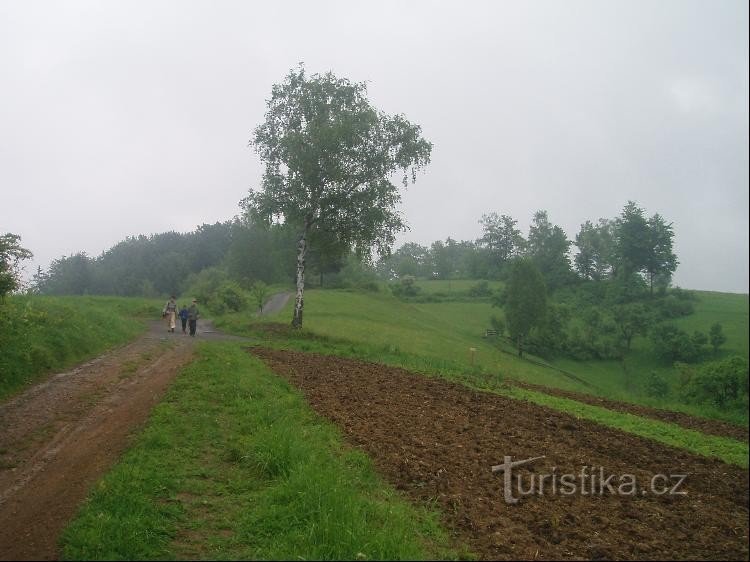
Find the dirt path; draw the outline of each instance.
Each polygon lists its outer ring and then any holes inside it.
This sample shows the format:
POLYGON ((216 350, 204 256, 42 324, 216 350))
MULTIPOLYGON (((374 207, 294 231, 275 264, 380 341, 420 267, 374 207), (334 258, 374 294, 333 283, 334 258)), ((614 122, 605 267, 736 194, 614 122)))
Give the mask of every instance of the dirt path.
POLYGON ((56 560, 59 534, 74 514, 91 486, 119 457, 181 367, 191 361, 193 342, 208 339, 225 339, 230 338, 215 332, 209 322, 199 321, 197 337, 167 332, 162 322, 153 322, 148 332, 134 342, 111 351, 68 372, 56 374, 0 405, 0 554, 0 560, 56 560))
POLYGON ((676 424, 686 428, 696 430, 708 434, 733 438, 739 441, 748 442, 748 429, 726 422, 702 418, 679 412, 657 409, 644 406, 611 400, 591 395, 579 393, 516 381, 508 381, 512 384, 525 388, 556 396, 567 398, 616 411, 623 412, 676 424))
POLYGON ((483 559, 683 559, 746 560, 748 556, 748 471, 662 445, 539 406, 491 394, 472 391, 460 385, 418 375, 396 368, 319 355, 256 348, 252 351, 301 390, 313 408, 339 425, 348 441, 370 455, 382 476, 418 503, 433 505, 442 511, 444 522, 483 559), (528 489, 531 478, 546 475, 576 475, 577 493, 565 495, 550 492, 551 480, 547 478, 545 493, 520 499, 517 505, 506 504, 503 477, 493 476, 490 467, 502 463, 506 454, 518 461, 544 455, 543 459, 513 471, 528 489), (615 491, 631 474, 639 484, 635 495, 600 494, 604 484, 579 476, 584 465, 596 474, 615 475, 615 491), (688 495, 655 495, 649 487, 655 475, 688 475, 681 490, 688 495))
POLYGON ((293 292, 283 292, 272 295, 263 307, 262 315, 264 316, 276 313, 282 310, 289 300, 293 295, 293 292))

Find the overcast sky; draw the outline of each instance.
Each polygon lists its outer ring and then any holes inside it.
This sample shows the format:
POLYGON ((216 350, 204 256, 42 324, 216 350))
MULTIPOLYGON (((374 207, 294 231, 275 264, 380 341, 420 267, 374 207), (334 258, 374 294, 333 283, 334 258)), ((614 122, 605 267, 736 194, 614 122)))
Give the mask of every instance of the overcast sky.
POLYGON ((534 210, 542 209, 573 238, 584 220, 616 216, 629 199, 673 222, 679 266, 674 281, 685 288, 748 292, 748 3, 743 0, 616 1, 360 2, 134 2, 0 1, 0 233, 15 232, 35 255, 27 270, 82 249, 94 257, 126 236, 192 228, 233 217, 249 187, 258 187, 262 170, 256 155, 247 145, 253 130, 262 121, 271 86, 302 60, 310 73, 329 71, 355 81, 368 81, 371 101, 382 111, 405 114, 434 145, 432 162, 404 196, 403 212, 412 229, 398 239, 428 244, 437 238, 476 239, 482 233, 477 219, 490 210, 514 216, 525 233, 534 210))

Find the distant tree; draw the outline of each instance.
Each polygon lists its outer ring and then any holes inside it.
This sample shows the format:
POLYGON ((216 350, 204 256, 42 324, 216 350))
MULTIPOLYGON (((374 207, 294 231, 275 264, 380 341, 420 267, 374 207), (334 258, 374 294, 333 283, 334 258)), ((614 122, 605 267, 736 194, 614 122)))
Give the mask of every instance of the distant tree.
POLYGON ((519 356, 523 355, 524 343, 532 328, 542 325, 545 319, 547 307, 546 289, 543 278, 537 267, 528 259, 520 258, 513 262, 507 285, 502 300, 504 304, 506 323, 511 337, 516 343, 519 356))
POLYGON ((618 330, 623 345, 624 351, 630 351, 633 338, 638 335, 642 335, 646 333, 651 323, 651 317, 647 308, 642 303, 631 303, 614 306, 613 318, 618 330))
POLYGON ((709 335, 710 343, 712 347, 714 354, 718 354, 719 347, 726 343, 727 338, 723 332, 723 328, 721 324, 717 322, 710 327, 709 335))
POLYGON ((21 237, 10 232, 0 236, 0 301, 4 300, 6 295, 18 289, 21 284, 21 275, 20 262, 33 257, 32 253, 20 245, 21 237))
POLYGON ((599 219, 598 225, 593 225, 590 220, 585 222, 576 236, 575 243, 578 249, 578 253, 574 259, 576 269, 580 277, 596 281, 600 281, 604 279, 611 273, 613 252, 613 222, 606 219, 599 219))
POLYGON ((46 284, 48 277, 45 271, 39 265, 37 268, 37 272, 32 276, 32 280, 30 289, 32 293, 37 294, 41 294, 44 292, 46 284))
POLYGON ((253 297, 255 303, 261 315, 263 312, 263 307, 269 295, 270 291, 269 287, 262 281, 256 281, 251 288, 251 293, 253 297))
POLYGON ((678 264, 677 256, 672 252, 674 235, 672 223, 667 224, 659 214, 655 214, 647 221, 648 233, 648 245, 643 267, 649 283, 650 293, 653 297, 654 281, 661 279, 663 283, 668 283, 678 264))
POLYGON ((478 241, 481 246, 487 248, 498 269, 502 269, 512 258, 519 256, 523 249, 524 241, 520 230, 516 227, 517 221, 508 215, 499 215, 495 212, 483 215, 479 222, 482 226, 483 235, 478 241))
POLYGON ((308 76, 302 66, 289 72, 284 82, 273 87, 263 124, 256 128, 252 142, 265 166, 261 191, 252 192, 249 197, 255 216, 269 223, 279 219, 298 228, 296 282, 297 288, 292 325, 302 327, 305 261, 311 233, 318 229, 324 230, 368 259, 374 246, 382 255, 390 248, 397 232, 406 227, 395 207, 400 200, 399 188, 390 181, 395 172, 402 171, 402 185, 415 181, 417 170, 428 163, 432 145, 421 137, 420 127, 409 122, 401 115, 389 116, 375 109, 366 97, 366 85, 339 78, 331 73, 308 76))
POLYGON ((45 292, 57 295, 81 295, 90 293, 92 288, 92 261, 85 252, 79 252, 69 256, 63 256, 52 261, 49 270, 48 278, 45 292))
POLYGON ((526 254, 534 263, 540 271, 549 289, 553 290, 563 286, 570 281, 572 273, 569 256, 570 242, 562 228, 550 222, 546 211, 540 210, 534 214, 527 241, 526 254))
POLYGON ((648 222, 644 215, 644 211, 634 201, 629 201, 618 218, 615 222, 615 248, 617 273, 625 276, 642 271, 646 265, 650 251, 650 238, 648 222))

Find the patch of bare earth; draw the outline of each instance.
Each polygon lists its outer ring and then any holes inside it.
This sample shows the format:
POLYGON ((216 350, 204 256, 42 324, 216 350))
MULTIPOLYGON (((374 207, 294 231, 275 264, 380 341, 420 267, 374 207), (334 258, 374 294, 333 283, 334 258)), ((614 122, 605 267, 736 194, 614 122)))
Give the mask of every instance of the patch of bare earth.
POLYGON ((705 419, 680 412, 659 409, 611 400, 591 395, 558 389, 516 381, 509 381, 514 385, 556 396, 566 398, 616 411, 627 413, 671 423, 712 435, 732 438, 739 441, 749 442, 748 428, 716 420, 705 419))
POLYGON ((460 385, 418 375, 400 369, 341 358, 253 347, 252 352, 303 391, 312 408, 341 427, 348 440, 365 451, 388 481, 418 503, 437 503, 447 526, 483 559, 748 559, 748 471, 613 430, 546 408, 492 394, 472 391, 460 385), (514 506, 505 502, 503 478, 492 474, 491 466, 501 463, 506 454, 517 460, 546 455, 544 459, 514 470, 526 487, 532 474, 579 474, 583 466, 604 468, 606 475, 616 475, 615 490, 621 475, 631 474, 646 491, 656 474, 687 474, 682 495, 629 495, 578 493, 573 495, 549 494, 549 486, 544 494, 526 497, 514 506))
POLYGON ((192 344, 195 340, 222 337, 212 332, 195 339, 180 333, 167 333, 162 323, 154 323, 148 333, 137 340, 67 372, 49 376, 46 380, 0 405, 0 560, 45 560, 57 558, 59 535, 85 498, 91 485, 111 467, 128 445, 130 437, 143 423, 181 367, 190 361, 192 344))

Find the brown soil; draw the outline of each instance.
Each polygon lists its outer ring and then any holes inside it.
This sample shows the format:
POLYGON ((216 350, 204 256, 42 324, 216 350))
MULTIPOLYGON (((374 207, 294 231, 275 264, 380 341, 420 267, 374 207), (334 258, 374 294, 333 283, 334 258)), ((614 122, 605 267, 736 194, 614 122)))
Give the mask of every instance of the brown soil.
POLYGON ((637 415, 671 423, 712 435, 728 437, 745 442, 749 441, 748 428, 716 420, 710 420, 679 412, 658 409, 606 399, 591 395, 558 389, 516 381, 507 381, 517 386, 556 396, 567 398, 608 409, 637 415))
POLYGON ((67 372, 49 376, 46 380, 0 405, 0 560, 50 560, 58 557, 57 543, 60 533, 84 499, 90 487, 118 458, 128 444, 130 436, 141 426, 180 368, 190 361, 192 344, 195 340, 223 337, 215 333, 200 333, 211 326, 200 321, 198 338, 192 338, 181 333, 167 333, 163 323, 154 322, 147 334, 130 344, 119 348, 67 372))
POLYGON ((478 555, 486 559, 748 559, 748 471, 613 430, 546 408, 492 394, 476 392, 459 385, 410 373, 401 369, 340 358, 253 347, 253 352, 304 392, 313 408, 340 426, 348 440, 372 457, 380 473, 417 503, 437 505, 443 515, 445 524, 478 555), (490 466, 502 463, 506 454, 517 460, 547 455, 527 467, 515 469, 527 486, 532 473, 579 474, 582 466, 604 467, 607 475, 633 474, 646 489, 654 474, 688 474, 682 495, 583 495, 553 495, 548 493, 523 498, 516 506, 504 502, 503 478, 493 475, 490 466))

